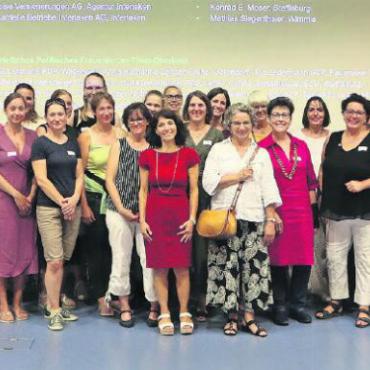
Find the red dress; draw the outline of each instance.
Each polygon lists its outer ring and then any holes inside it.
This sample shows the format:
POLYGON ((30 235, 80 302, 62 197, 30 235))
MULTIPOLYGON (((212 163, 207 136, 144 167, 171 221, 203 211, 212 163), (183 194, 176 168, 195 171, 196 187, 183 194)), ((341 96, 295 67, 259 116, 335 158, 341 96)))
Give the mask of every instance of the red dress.
POLYGON ((149 191, 146 208, 146 221, 151 229, 152 233, 152 242, 146 241, 146 246, 147 268, 170 268, 189 267, 191 264, 191 241, 184 243, 180 242, 181 236, 176 234, 180 231, 179 226, 189 219, 189 201, 187 192, 188 186, 188 169, 200 162, 199 156, 193 148, 184 147, 173 153, 160 153, 153 149, 148 149, 141 153, 139 160, 139 166, 149 171, 149 191))

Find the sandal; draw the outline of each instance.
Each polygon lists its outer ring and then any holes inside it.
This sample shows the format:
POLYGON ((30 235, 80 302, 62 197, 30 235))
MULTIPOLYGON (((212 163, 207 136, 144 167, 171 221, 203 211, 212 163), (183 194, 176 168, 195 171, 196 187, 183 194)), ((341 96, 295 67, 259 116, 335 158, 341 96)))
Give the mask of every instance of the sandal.
POLYGON ((329 319, 342 314, 343 310, 343 307, 341 303, 339 302, 331 301, 323 310, 319 311, 316 312, 315 315, 316 318, 322 320, 329 319), (329 311, 328 309, 330 306, 333 310, 334 311, 329 311))
POLYGON ((135 323, 134 318, 132 316, 132 310, 128 309, 126 310, 121 310, 120 312, 120 316, 119 323, 122 327, 129 328, 133 327, 135 323), (131 314, 131 318, 127 320, 123 320, 122 318, 122 314, 124 313, 129 313, 131 314))
POLYGON ((242 330, 250 333, 256 336, 261 337, 267 337, 267 330, 261 326, 254 320, 253 319, 246 322, 243 322, 242 326, 242 330), (253 324, 257 329, 258 330, 253 330, 252 328, 253 324))
POLYGON ((158 326, 160 334, 166 336, 170 336, 174 335, 174 325, 171 320, 171 317, 169 313, 165 313, 158 316, 158 326))
POLYGON ((15 318, 17 321, 21 321, 28 320, 29 316, 28 312, 21 308, 17 309, 14 309, 14 314, 15 318))
POLYGON ((225 335, 230 336, 235 336, 238 332, 238 325, 237 321, 233 319, 229 319, 229 320, 225 325, 223 329, 225 335))
POLYGON ((0 312, 0 322, 5 323, 13 323, 15 321, 13 313, 10 311, 6 311, 4 312, 0 312))
POLYGON ((365 328, 369 326, 370 324, 370 313, 369 309, 361 309, 361 307, 358 311, 355 326, 359 328, 365 328), (360 313, 366 314, 368 316, 361 316, 360 318, 360 313), (358 323, 360 322, 364 323, 362 324, 358 323))
POLYGON ((158 325, 158 317, 155 319, 153 319, 150 317, 151 313, 158 315, 158 310, 156 309, 150 309, 148 317, 146 321, 149 328, 150 327, 157 327, 158 325))
POLYGON ((183 335, 189 335, 193 333, 194 325, 193 320, 192 322, 192 317, 191 313, 187 312, 183 312, 179 314, 180 322, 180 333, 183 335))

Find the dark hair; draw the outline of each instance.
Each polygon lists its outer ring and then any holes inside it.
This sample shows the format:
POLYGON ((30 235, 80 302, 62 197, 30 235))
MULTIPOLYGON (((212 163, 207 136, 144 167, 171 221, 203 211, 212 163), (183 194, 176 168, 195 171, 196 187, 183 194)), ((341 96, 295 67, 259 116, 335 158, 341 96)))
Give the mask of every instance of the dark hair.
POLYGON ((100 93, 96 93, 93 97, 90 104, 93 112, 95 114, 98 107, 102 100, 107 100, 113 107, 114 110, 115 106, 115 102, 113 98, 109 93, 105 92, 98 92, 100 93))
POLYGON ((187 134, 187 130, 184 124, 179 116, 174 112, 167 109, 162 110, 153 118, 148 135, 148 142, 154 147, 158 148, 162 146, 162 143, 160 138, 155 131, 157 127, 158 122, 161 117, 163 118, 170 119, 174 121, 177 129, 177 132, 175 137, 175 141, 176 145, 181 146, 185 145, 185 142, 187 134))
MULTIPOLYGON (((14 90, 14 92, 18 92, 18 90, 23 89, 25 89, 31 91, 33 95, 33 99, 35 100, 35 91, 33 87, 30 84, 26 83, 21 83, 17 84, 14 90)), ((34 105, 29 111, 27 115, 26 119, 32 121, 32 122, 36 122, 38 120, 39 116, 35 109, 34 105)))
POLYGON ((354 102, 358 103, 362 105, 366 113, 367 120, 369 119, 370 113, 370 101, 361 95, 354 93, 352 93, 352 94, 341 102, 341 106, 342 112, 343 114, 349 104, 353 102, 354 102))
POLYGON ((97 72, 92 72, 85 76, 85 77, 83 81, 84 89, 85 87, 86 81, 89 77, 93 76, 101 79, 103 83, 105 89, 107 89, 107 86, 106 81, 103 75, 97 72))
POLYGON ((155 95, 161 98, 162 100, 163 98, 163 94, 158 90, 149 90, 146 94, 144 98, 144 103, 146 102, 147 98, 151 95, 155 95))
POLYGON ((224 95, 226 100, 226 110, 231 104, 231 102, 228 91, 227 90, 220 87, 217 87, 212 89, 208 92, 207 96, 210 101, 217 95, 220 94, 224 95))
POLYGON ((330 123, 330 115, 326 104, 323 99, 319 96, 313 96, 308 99, 305 106, 302 118, 302 123, 305 128, 309 128, 308 112, 309 106, 312 101, 319 101, 321 104, 323 108, 324 112, 323 127, 327 127, 330 123))
POLYGON ((122 120, 128 130, 130 130, 128 121, 131 114, 136 111, 139 111, 147 121, 149 123, 149 127, 151 125, 152 117, 152 116, 149 110, 145 105, 144 103, 140 102, 134 102, 125 108, 122 115, 122 120))
POLYGON ((50 99, 46 100, 45 105, 44 112, 46 118, 50 106, 54 105, 58 105, 62 106, 66 114, 66 108, 64 100, 63 100, 59 98, 53 98, 55 99, 50 99))
POLYGON ((193 97, 197 97, 198 98, 204 102, 206 106, 206 114, 205 121, 208 125, 209 124, 212 118, 212 109, 210 101, 207 96, 202 92, 198 90, 197 90, 188 94, 185 101, 183 109, 183 117, 185 121, 189 120, 188 110, 190 102, 193 97))
POLYGON ((58 98, 62 95, 68 95, 72 100, 72 96, 70 92, 64 89, 58 89, 56 90, 52 93, 50 98, 53 99, 58 98))
POLYGON ((26 104, 25 100, 21 94, 14 92, 10 94, 5 98, 3 105, 4 110, 6 110, 7 107, 13 100, 18 99, 22 99, 23 103, 26 105, 26 104))
POLYGON ((35 91, 34 89, 30 84, 26 83, 21 83, 17 84, 14 90, 14 92, 16 92, 21 89, 26 89, 32 91, 32 92, 35 97, 35 91))
POLYGON ((294 106, 292 100, 287 97, 278 97, 274 99, 273 99, 268 103, 267 108, 267 112, 270 117, 272 111, 275 107, 280 106, 288 108, 288 109, 291 116, 294 112, 294 106))

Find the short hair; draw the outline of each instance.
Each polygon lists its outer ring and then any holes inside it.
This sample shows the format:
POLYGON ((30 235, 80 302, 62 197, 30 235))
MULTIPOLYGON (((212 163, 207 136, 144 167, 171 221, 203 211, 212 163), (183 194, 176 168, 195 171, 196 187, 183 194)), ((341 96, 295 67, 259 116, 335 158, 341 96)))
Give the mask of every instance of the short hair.
POLYGON ((175 141, 176 145, 181 146, 185 145, 185 141, 187 136, 187 130, 182 120, 176 113, 172 111, 167 109, 163 109, 153 118, 151 124, 150 129, 148 135, 148 142, 154 147, 158 148, 162 146, 162 143, 160 138, 155 131, 157 127, 159 119, 162 118, 170 119, 174 121, 177 129, 177 132, 175 137, 175 141))
POLYGON ((98 107, 102 100, 107 100, 113 107, 114 110, 115 106, 115 102, 113 98, 109 93, 105 92, 99 92, 94 95, 91 101, 91 108, 95 115, 97 108, 98 107))
POLYGON ((239 112, 248 114, 252 121, 252 115, 250 109, 246 104, 242 103, 235 103, 230 106, 225 113, 225 121, 226 125, 230 126, 232 119, 232 118, 235 114, 239 112))
POLYGON ((225 96, 226 102, 226 109, 230 107, 231 103, 230 97, 228 92, 227 90, 220 87, 216 87, 216 88, 211 89, 207 94, 208 99, 211 101, 216 95, 221 94, 225 96))
POLYGON ((144 98, 144 103, 146 102, 147 98, 151 95, 155 95, 161 98, 162 100, 163 98, 163 94, 158 90, 149 90, 146 94, 144 98))
POLYGON ((303 113, 302 119, 302 123, 305 128, 309 128, 308 111, 311 102, 314 101, 319 101, 321 104, 323 108, 324 112, 323 127, 327 127, 330 123, 330 115, 326 104, 323 99, 319 96, 312 96, 307 100, 303 113))
POLYGON ((254 90, 248 95, 247 102, 248 106, 250 107, 254 104, 268 104, 270 100, 268 95, 267 94, 264 90, 254 90))
POLYGON ((354 102, 358 103, 362 105, 365 111, 367 119, 368 121, 370 114, 370 103, 368 99, 367 99, 363 96, 356 93, 352 93, 352 94, 341 102, 341 109, 343 114, 349 104, 353 102, 354 102))
POLYGON ((212 109, 210 101, 207 96, 201 91, 197 90, 188 94, 185 101, 183 109, 183 117, 185 121, 189 121, 189 117, 188 110, 190 103, 190 102, 193 97, 197 97, 198 98, 204 102, 206 106, 206 114, 205 121, 208 125, 209 124, 212 118, 212 109))
POLYGON ((32 91, 34 97, 35 95, 35 91, 34 89, 30 84, 26 83, 20 83, 18 84, 17 84, 14 90, 14 92, 16 92, 21 89, 26 89, 32 91))
POLYGON ((26 106, 26 104, 25 100, 22 95, 16 92, 12 92, 14 93, 10 93, 4 100, 3 107, 5 111, 7 107, 13 100, 17 99, 21 99, 26 106))
POLYGON ((122 120, 128 131, 130 130, 128 121, 131 114, 136 111, 139 111, 147 121, 150 127, 152 119, 152 116, 149 110, 145 105, 144 103, 140 102, 134 102, 127 106, 124 110, 122 116, 122 120))
POLYGON ((89 77, 93 76, 94 77, 100 78, 102 80, 104 88, 107 90, 107 86, 106 81, 103 75, 97 72, 92 72, 88 74, 87 74, 84 79, 83 81, 83 85, 85 88, 86 81, 89 77))
POLYGON ((67 113, 66 106, 64 100, 63 100, 59 98, 53 98, 55 99, 50 99, 46 100, 45 105, 44 112, 46 118, 49 108, 53 105, 57 105, 62 106, 66 114, 66 111, 67 113))
POLYGON ((270 117, 272 111, 275 107, 280 106, 288 108, 290 114, 291 116, 294 112, 294 105, 290 98, 286 97, 278 97, 274 99, 273 99, 268 103, 267 108, 267 112, 270 117))
POLYGON ((68 91, 64 89, 58 89, 56 90, 52 93, 50 98, 53 99, 58 98, 63 95, 68 95, 72 100, 72 94, 68 91))

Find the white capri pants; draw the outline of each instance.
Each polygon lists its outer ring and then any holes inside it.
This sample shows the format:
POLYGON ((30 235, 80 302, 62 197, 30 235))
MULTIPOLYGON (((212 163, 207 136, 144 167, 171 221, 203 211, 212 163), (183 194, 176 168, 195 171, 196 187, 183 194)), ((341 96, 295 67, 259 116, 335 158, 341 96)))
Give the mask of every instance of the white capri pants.
POLYGON ((347 257, 352 244, 353 243, 354 248, 355 264, 356 284, 354 300, 357 304, 365 306, 370 305, 370 220, 354 219, 350 220, 342 220, 340 221, 328 220, 326 233, 329 282, 331 298, 335 300, 345 299, 349 297, 347 266, 347 257))
POLYGON ((135 222, 129 222, 117 212, 110 210, 106 210, 106 222, 109 233, 109 240, 112 251, 112 266, 109 283, 108 292, 118 296, 125 296, 129 295, 131 291, 130 280, 130 269, 133 245, 134 238, 135 238, 137 251, 143 271, 143 284, 146 299, 150 302, 155 302, 157 300, 153 284, 153 273, 152 269, 146 267, 146 257, 144 241, 140 228, 139 223, 135 222))

